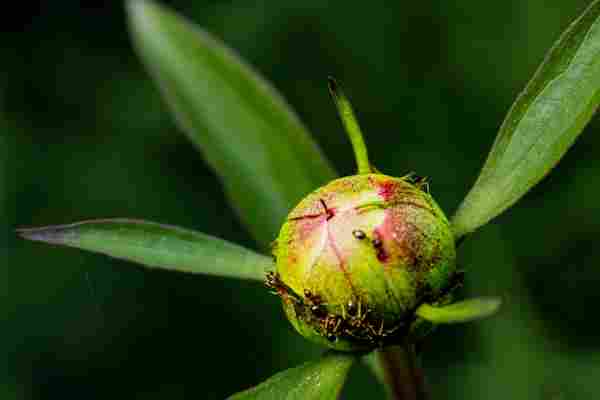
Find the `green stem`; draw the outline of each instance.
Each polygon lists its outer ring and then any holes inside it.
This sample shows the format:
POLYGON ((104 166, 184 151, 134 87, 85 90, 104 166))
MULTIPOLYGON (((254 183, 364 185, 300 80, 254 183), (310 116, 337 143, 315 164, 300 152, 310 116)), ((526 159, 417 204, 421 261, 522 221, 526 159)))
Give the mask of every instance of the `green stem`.
POLYGON ((427 400, 428 398, 425 386, 424 377, 422 370, 418 365, 414 348, 411 344, 404 346, 397 346, 387 347, 376 351, 378 361, 383 371, 384 379, 389 398, 393 400, 427 400))
POLYGON ((354 112, 351 104, 343 92, 341 88, 334 79, 330 77, 328 81, 329 90, 337 108, 340 118, 351 141, 355 155, 358 169, 358 174, 368 174, 373 172, 368 157, 367 149, 360 126, 354 112))

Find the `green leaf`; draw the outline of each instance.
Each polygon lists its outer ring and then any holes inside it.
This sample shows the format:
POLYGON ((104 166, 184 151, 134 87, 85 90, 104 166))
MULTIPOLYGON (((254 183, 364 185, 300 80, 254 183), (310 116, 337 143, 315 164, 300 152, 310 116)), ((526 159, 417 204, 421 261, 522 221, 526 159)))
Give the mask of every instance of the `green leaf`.
POLYGON ((229 400, 244 400, 248 399, 267 400, 333 400, 337 399, 350 369, 357 357, 349 353, 328 352, 319 360, 308 362, 296 367, 278 373, 257 386, 231 396, 229 400))
POLYGON ((274 239, 287 213, 303 196, 334 177, 334 172, 300 121, 280 95, 230 49, 213 37, 174 12, 149 0, 129 0, 127 4, 132 36, 140 57, 158 84, 179 125, 201 152, 208 163, 221 178, 227 195, 243 221, 257 240, 264 246, 274 239))
POLYGON ((458 302, 445 306, 438 307, 427 304, 423 304, 416 309, 416 315, 426 320, 436 324, 441 324, 462 323, 484 318, 492 315, 497 312, 501 304, 501 299, 496 297, 483 297, 458 302))
POLYGON ((272 259, 232 243, 201 233, 168 225, 129 219, 107 219, 87 221, 70 224, 17 230, 18 234, 26 239, 77 248, 105 254, 116 258, 128 260, 147 266, 189 273, 196 273, 243 279, 263 281, 266 271, 274 267, 272 259))
POLYGON ((458 209, 452 220, 453 229, 457 238, 473 231, 498 215, 512 205, 547 174, 573 143, 595 112, 600 101, 600 1, 596 0, 587 9, 564 33, 550 51, 530 82, 514 103, 501 127, 485 164, 476 182, 458 209))

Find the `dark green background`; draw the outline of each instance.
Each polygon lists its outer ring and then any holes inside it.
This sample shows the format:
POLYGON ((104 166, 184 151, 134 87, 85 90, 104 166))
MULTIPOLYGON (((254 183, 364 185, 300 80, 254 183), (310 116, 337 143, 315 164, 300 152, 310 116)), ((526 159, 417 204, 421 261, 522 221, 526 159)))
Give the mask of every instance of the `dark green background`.
MULTIPOLYGON (((70 222, 87 218, 125 216, 187 226, 250 246, 254 246, 226 203, 218 181, 176 127, 132 50, 126 31, 123 5, 119 0, 86 9, 81 1, 24 2, 21 9, 4 10, 0 83, 0 360, 0 399, 219 399, 322 352, 292 332, 275 299, 259 285, 214 278, 145 270, 130 264, 72 250, 19 241, 12 231, 16 227, 70 222)), ((383 172, 399 175, 412 171, 430 177, 432 192, 449 214, 454 210, 476 176, 507 109, 555 39, 584 8, 588 0, 558 0, 349 2, 345 1, 171 1, 173 6, 236 49, 282 91, 343 175, 354 169, 352 154, 326 90, 325 76, 332 74, 345 83, 366 132, 372 159, 383 172)), ((600 247, 596 244, 600 229, 600 147, 600 121, 597 117, 555 170, 517 205, 466 241, 460 252, 460 263, 468 270, 466 295, 501 294, 506 302, 500 315, 484 322, 439 329, 425 349, 425 366, 434 399, 593 399, 600 390, 600 325, 597 312, 600 298, 600 247)), ((344 399, 374 398, 383 394, 363 368, 354 369, 344 399)))

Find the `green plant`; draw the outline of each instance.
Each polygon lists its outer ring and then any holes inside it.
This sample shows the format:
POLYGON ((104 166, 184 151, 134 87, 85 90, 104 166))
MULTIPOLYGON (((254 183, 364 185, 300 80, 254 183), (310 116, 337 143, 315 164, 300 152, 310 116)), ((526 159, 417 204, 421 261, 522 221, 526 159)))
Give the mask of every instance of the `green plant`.
MULTIPOLYGON (((228 194, 244 221, 263 248, 274 238, 289 209, 308 193, 334 178, 335 174, 318 151, 299 122, 280 100, 218 43, 195 31, 172 14, 150 3, 132 1, 130 7, 135 37, 142 57, 157 80, 188 135, 205 152, 205 156, 221 177, 228 194), (235 141, 227 140, 233 131, 245 134, 235 141)), ((478 180, 451 221, 455 237, 458 241, 509 207, 540 179, 558 160, 580 132, 597 107, 599 82, 598 49, 598 2, 594 2, 587 11, 560 40, 510 112, 478 180)), ((112 220, 20 231, 27 238, 89 249, 132 260, 146 265, 257 280, 264 279, 264 271, 274 268, 270 258, 201 234, 154 224, 121 220, 112 220)), ((271 391, 284 390, 289 396, 326 398, 326 393, 309 391, 326 390, 334 396, 355 356, 331 353, 321 360, 279 375, 251 393, 268 395, 271 391), (325 382, 319 387, 304 383, 316 373, 325 382)), ((412 370, 412 349, 395 348, 379 352, 388 372, 404 362, 405 370, 412 370)), ((457 318, 456 308, 440 309, 425 305, 420 312, 425 318, 453 320, 457 318)), ((419 382, 413 376, 391 375, 390 383, 397 383, 397 390, 411 391, 411 382, 419 382), (399 382, 401 376, 409 378, 399 382)), ((357 150, 359 163, 365 158, 357 150)))

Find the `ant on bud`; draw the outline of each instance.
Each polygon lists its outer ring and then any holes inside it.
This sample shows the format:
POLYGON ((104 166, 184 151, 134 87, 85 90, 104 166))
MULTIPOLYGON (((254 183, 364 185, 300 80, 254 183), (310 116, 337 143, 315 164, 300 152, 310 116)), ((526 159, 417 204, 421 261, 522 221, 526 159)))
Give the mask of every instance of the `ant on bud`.
POLYGON ((357 229, 358 230, 353 230, 352 233, 355 238, 359 240, 362 240, 366 238, 366 235, 364 231, 357 229))
POLYGON ((326 311, 322 304, 322 298, 318 295, 312 293, 309 289, 304 289, 304 295, 308 303, 311 313, 317 318, 323 318, 327 316, 327 312, 326 311))

